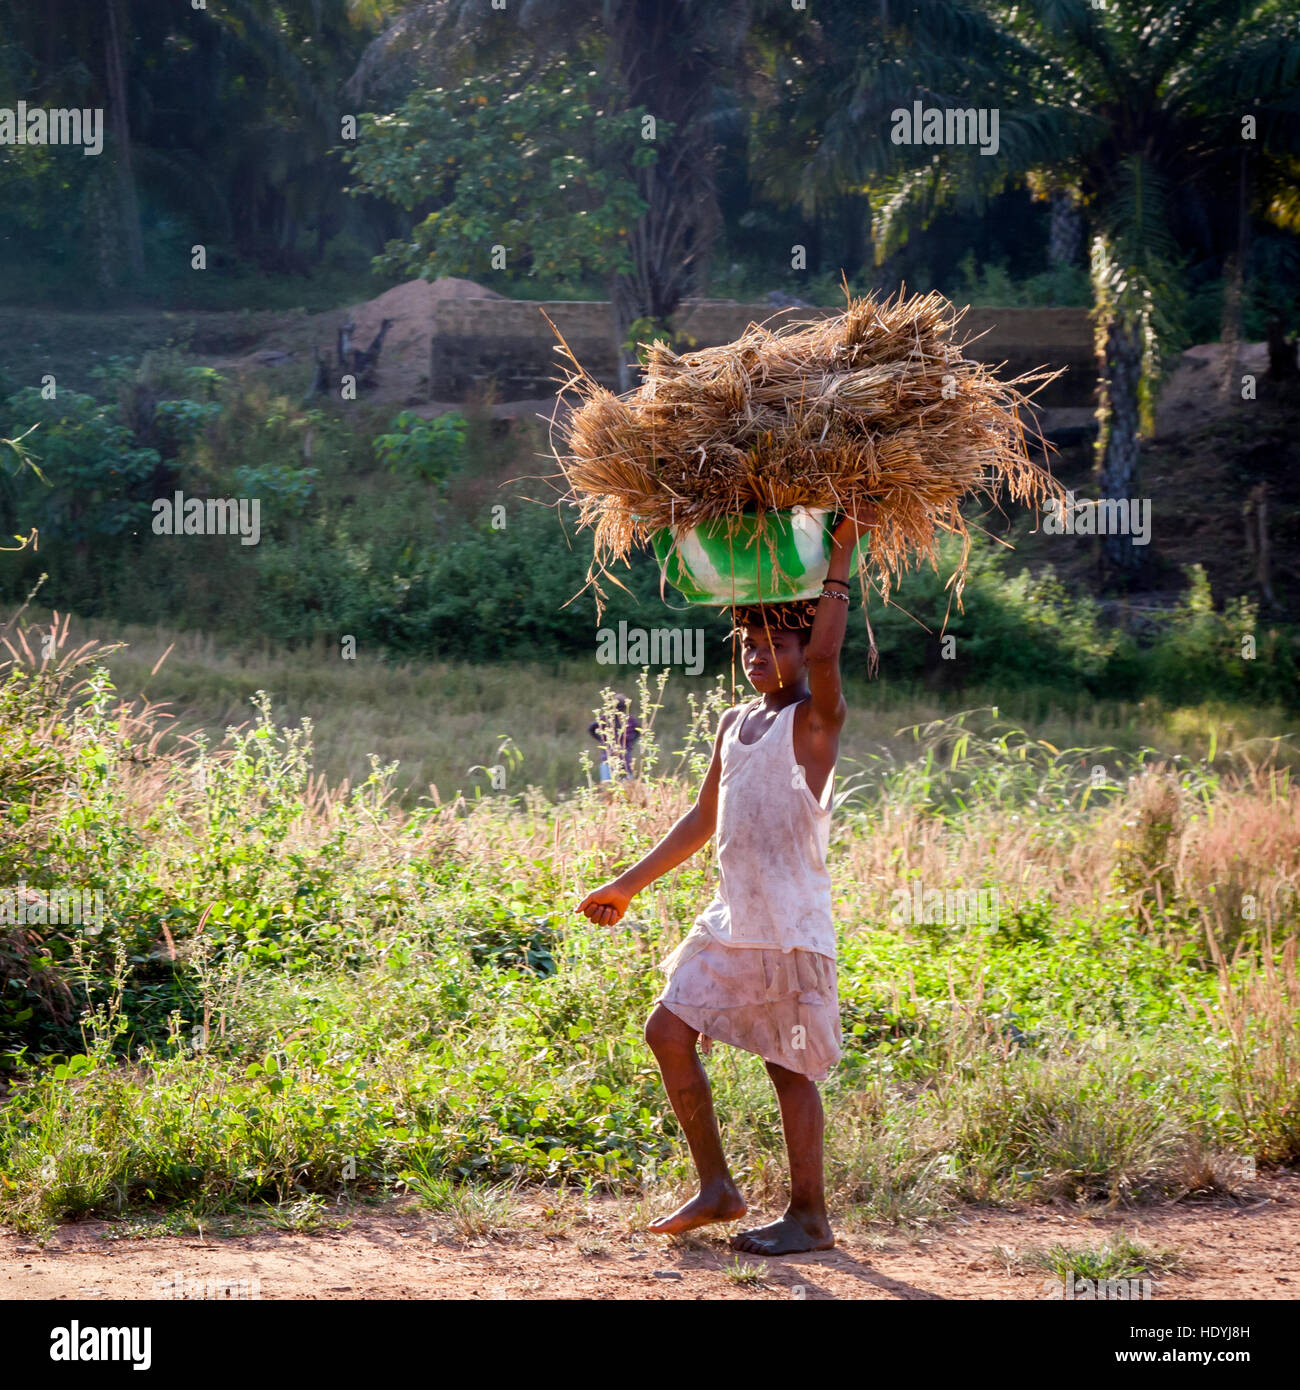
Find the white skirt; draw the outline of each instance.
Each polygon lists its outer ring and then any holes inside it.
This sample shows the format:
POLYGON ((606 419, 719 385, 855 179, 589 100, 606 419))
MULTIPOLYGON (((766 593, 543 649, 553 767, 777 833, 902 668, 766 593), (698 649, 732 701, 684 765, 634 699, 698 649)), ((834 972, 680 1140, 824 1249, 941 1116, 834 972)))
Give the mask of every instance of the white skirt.
POLYGON ((823 1080, 842 1055, 835 959, 812 951, 726 946, 698 923, 673 952, 657 966, 669 976, 658 1002, 703 1036, 756 1054, 764 1059, 816 1081, 823 1080))

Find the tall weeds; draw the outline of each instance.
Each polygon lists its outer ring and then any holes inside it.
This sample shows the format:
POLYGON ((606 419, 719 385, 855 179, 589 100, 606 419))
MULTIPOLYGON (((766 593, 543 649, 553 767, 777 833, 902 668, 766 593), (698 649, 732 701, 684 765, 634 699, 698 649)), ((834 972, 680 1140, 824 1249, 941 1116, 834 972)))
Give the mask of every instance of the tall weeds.
MULTIPOLYGON (((311 722, 283 728, 266 696, 220 739, 166 740, 167 711, 118 700, 93 648, 66 649, 64 622, 43 642, 12 633, 0 679, 0 891, 85 884, 104 892, 105 920, 94 933, 59 923, 0 921, 0 1062, 13 1086, 0 1111, 0 1216, 37 1229, 70 1212, 123 1210, 142 1200, 211 1203, 302 1200, 304 1192, 439 1190, 444 1181, 686 1182, 689 1171, 640 1029, 660 983, 654 967, 701 909, 712 886, 711 850, 646 890, 617 931, 594 928, 572 910, 584 892, 646 851, 689 805, 709 760, 724 686, 692 700, 685 738, 661 738, 664 683, 643 672, 633 704, 643 730, 635 776, 554 798, 523 782, 503 745, 506 784, 402 807, 393 795, 398 768, 375 760, 355 785, 327 783, 314 768, 311 722)), ((839 776, 832 848, 846 1055, 827 1084, 829 1174, 839 1206, 861 1218, 924 1219, 964 1201, 1128 1199, 1229 1181, 1237 1157, 1287 1163, 1300 1155, 1300 999, 1296 971, 1300 834, 1296 790, 1267 745, 1229 749, 1208 760, 1050 744, 982 709, 912 727, 913 757, 883 752, 839 776), (998 890, 988 919, 899 918, 912 888, 998 890)), ((720 1048, 709 1064, 730 1150, 755 1194, 776 1194, 784 1175, 778 1115, 759 1062, 720 1048)))

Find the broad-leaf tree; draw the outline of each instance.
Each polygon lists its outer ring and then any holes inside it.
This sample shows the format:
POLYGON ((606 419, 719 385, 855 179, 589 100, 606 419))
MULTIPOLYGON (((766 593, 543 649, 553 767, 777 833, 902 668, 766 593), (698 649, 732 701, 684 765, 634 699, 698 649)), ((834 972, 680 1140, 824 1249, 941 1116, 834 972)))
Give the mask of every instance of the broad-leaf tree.
POLYGON ((532 75, 515 68, 489 77, 470 76, 448 88, 416 88, 395 113, 363 116, 357 142, 342 153, 355 178, 352 190, 388 198, 409 212, 425 210, 408 237, 391 242, 380 262, 382 269, 432 278, 447 274, 481 277, 495 270, 557 278, 608 277, 629 271, 628 235, 644 208, 623 168, 655 160, 655 150, 638 139, 639 111, 611 113, 601 108, 596 75, 560 60, 532 75))
MULTIPOLYGON (((531 0, 497 11, 478 0, 421 0, 372 45, 357 74, 358 86, 380 80, 385 68, 402 70, 405 81, 447 86, 452 75, 497 70, 505 64, 524 76, 547 68, 561 52, 592 53, 599 68, 607 120, 616 121, 634 111, 653 119, 640 130, 642 144, 654 149, 654 159, 627 148, 621 171, 632 183, 643 208, 626 231, 628 262, 612 276, 611 291, 620 343, 626 340, 634 322, 662 328, 686 296, 704 289, 710 257, 721 223, 716 191, 714 118, 721 86, 737 61, 754 17, 755 0, 531 0)), ((625 386, 632 358, 628 354, 621 367, 625 386)))

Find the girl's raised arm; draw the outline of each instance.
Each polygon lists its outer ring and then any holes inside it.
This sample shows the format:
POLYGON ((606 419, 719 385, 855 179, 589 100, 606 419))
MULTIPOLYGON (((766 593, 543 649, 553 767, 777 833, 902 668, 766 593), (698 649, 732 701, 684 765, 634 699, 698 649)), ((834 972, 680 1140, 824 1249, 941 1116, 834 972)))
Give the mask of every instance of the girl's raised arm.
POLYGON ((832 551, 826 581, 826 589, 842 591, 844 599, 823 595, 820 599, 805 653, 814 731, 839 731, 848 712, 842 694, 839 660, 847 624, 849 591, 848 582, 850 560, 858 539, 876 523, 877 510, 873 504, 847 514, 837 525, 832 536, 832 551))

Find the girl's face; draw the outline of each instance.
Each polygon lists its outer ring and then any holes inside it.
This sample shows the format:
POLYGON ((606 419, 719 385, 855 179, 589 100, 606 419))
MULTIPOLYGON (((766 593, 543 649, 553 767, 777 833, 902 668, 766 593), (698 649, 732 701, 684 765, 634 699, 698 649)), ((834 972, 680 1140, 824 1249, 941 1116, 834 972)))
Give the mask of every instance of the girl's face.
POLYGON ((805 672, 804 647, 795 631, 759 625, 745 625, 742 641, 742 664, 745 675, 756 692, 764 694, 795 685, 805 672))

